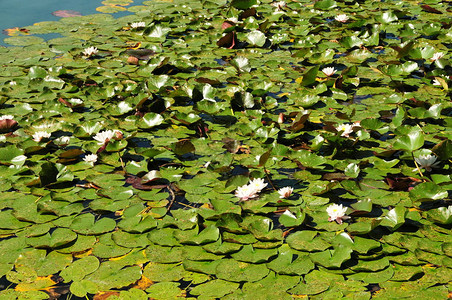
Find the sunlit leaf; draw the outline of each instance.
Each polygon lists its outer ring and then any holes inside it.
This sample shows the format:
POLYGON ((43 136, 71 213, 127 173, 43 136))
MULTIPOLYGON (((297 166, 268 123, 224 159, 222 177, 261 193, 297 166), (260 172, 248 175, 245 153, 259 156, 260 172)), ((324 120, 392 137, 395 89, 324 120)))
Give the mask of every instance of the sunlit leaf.
POLYGON ((424 137, 423 133, 420 128, 416 127, 413 127, 408 133, 404 135, 397 138, 394 143, 394 148, 411 152, 422 147, 424 143, 424 137))

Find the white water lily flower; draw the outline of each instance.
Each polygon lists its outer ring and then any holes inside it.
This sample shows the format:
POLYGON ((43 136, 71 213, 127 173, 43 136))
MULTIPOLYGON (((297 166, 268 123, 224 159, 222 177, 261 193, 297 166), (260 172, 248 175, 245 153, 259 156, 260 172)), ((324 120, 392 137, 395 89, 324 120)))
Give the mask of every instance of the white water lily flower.
POLYGON ((242 200, 246 200, 257 197, 258 195, 258 194, 254 188, 249 185, 244 185, 242 186, 237 188, 235 192, 235 196, 236 196, 242 200))
POLYGON ((142 28, 146 26, 145 22, 135 22, 131 24, 131 27, 134 28, 142 28))
POLYGON ((429 172, 431 171, 433 167, 437 167, 437 166, 440 162, 438 161, 437 163, 437 157, 434 155, 422 155, 417 158, 415 158, 416 163, 418 164, 420 168, 425 168, 426 171, 429 172))
POLYGON ((347 210, 347 207, 343 207, 342 204, 338 205, 337 204, 333 204, 329 206, 326 210, 329 216, 328 221, 333 222, 331 221, 335 221, 339 224, 342 224, 343 219, 347 219, 351 217, 345 215, 347 210))
POLYGON ((49 138, 51 135, 52 134, 45 131, 39 131, 35 132, 32 136, 33 140, 37 142, 39 142, 44 138, 49 138))
POLYGON ((235 196, 239 197, 242 200, 246 200, 257 197, 258 195, 267 185, 262 178, 257 178, 250 181, 249 184, 241 186, 236 189, 235 196))
POLYGON ((13 120, 14 118, 14 116, 10 115, 2 115, 1 117, 0 115, 0 120, 4 120, 8 119, 13 120))
POLYGON ((336 16, 335 15, 335 20, 342 23, 346 23, 349 19, 349 17, 345 14, 340 14, 336 16))
POLYGON ((280 198, 282 199, 285 198, 289 198, 293 192, 293 187, 286 186, 288 187, 284 187, 278 190, 278 192, 280 195, 279 199, 280 198))
POLYGON ((445 54, 442 52, 438 52, 434 53, 431 59, 433 61, 435 61, 441 59, 445 54))
POLYGON ((86 162, 89 163, 91 163, 93 166, 97 161, 98 156, 95 154, 87 154, 89 155, 84 155, 86 156, 82 159, 86 162))
POLYGON ((277 11, 281 10, 282 8, 286 6, 286 2, 284 1, 277 1, 279 2, 275 2, 271 3, 271 6, 275 7, 277 11))
POLYGON ((436 79, 433 80, 433 85, 436 86, 441 86, 441 83, 436 79))
POLYGON ((69 102, 73 105, 79 105, 83 103, 83 101, 81 99, 77 98, 72 98, 67 101, 69 102))
POLYGON ((338 132, 342 132, 341 135, 341 136, 348 137, 353 131, 353 127, 355 127, 351 124, 341 124, 336 127, 336 129, 338 132))
POLYGON ((261 192, 267 185, 268 184, 264 182, 264 179, 260 178, 256 178, 249 182, 251 183, 247 184, 254 190, 256 194, 261 192))
POLYGON ((321 70, 325 75, 329 77, 335 74, 338 71, 333 67, 328 67, 324 68, 321 70))
POLYGON ((89 47, 84 49, 83 54, 88 57, 89 57, 96 54, 97 52, 98 54, 98 49, 95 47, 89 47))
POLYGON ((97 143, 100 145, 106 144, 104 143, 108 140, 110 140, 114 137, 117 136, 117 133, 122 134, 122 132, 118 130, 108 130, 97 133, 93 138, 93 139, 99 142, 97 143))

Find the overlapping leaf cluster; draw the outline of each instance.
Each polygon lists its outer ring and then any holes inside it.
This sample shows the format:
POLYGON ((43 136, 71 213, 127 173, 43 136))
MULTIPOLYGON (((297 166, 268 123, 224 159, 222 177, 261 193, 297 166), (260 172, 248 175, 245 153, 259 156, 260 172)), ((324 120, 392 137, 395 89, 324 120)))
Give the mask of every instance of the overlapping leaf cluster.
MULTIPOLYGON (((319 1, 275 2, 251 0, 150 2, 128 8, 132 15, 116 19, 106 13, 39 23, 27 28, 32 35, 10 37, 4 41, 16 47, 0 48, 2 67, 1 80, 0 164, 0 272, 3 297, 41 299, 68 293, 81 297, 108 292, 111 299, 172 299, 176 298, 225 299, 288 299, 305 296, 314 299, 354 299, 418 297, 443 300, 451 290, 452 246, 451 165, 452 149, 451 68, 452 23, 450 2, 432 0, 422 4, 410 1, 319 1), (240 202, 233 192, 253 178, 264 178, 268 184, 258 198, 240 202), (328 221, 327 207, 335 203, 347 206, 350 218, 341 224, 328 221), (295 187, 293 196, 283 200, 275 190, 287 186, 295 187), (114 137, 101 143, 93 138, 105 130, 116 130, 114 137), (100 51, 90 56, 82 55, 86 47, 95 47, 100 51), (51 33, 62 35, 47 41, 37 35, 51 33), (96 163, 82 160, 89 154, 98 154, 96 163), (436 159, 439 164, 424 164, 425 157, 436 159), (345 22, 334 19, 339 13, 349 16, 345 22), (36 138, 35 133, 45 131, 49 137, 36 138), (334 75, 321 71, 328 67, 336 69, 334 75), (133 23, 144 22, 144 28, 133 23)), ((122 2, 108 1, 108 5, 122 7, 122 2)))

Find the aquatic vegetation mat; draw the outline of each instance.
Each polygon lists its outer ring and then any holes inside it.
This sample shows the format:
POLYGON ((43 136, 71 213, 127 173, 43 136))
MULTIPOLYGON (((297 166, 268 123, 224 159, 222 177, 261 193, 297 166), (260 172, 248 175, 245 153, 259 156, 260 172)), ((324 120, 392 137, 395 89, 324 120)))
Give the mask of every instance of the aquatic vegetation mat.
POLYGON ((451 89, 452 7, 450 1, 304 1, 274 2, 253 0, 211 1, 147 1, 136 7, 130 1, 106 0, 98 15, 65 17, 58 21, 33 24, 4 40, 12 47, 0 48, 2 67, 0 101, 0 295, 2 299, 92 298, 103 299, 170 299, 181 298, 218 299, 398 299, 402 298, 445 299, 450 295, 452 267, 452 205, 451 201, 452 115, 451 89), (115 19, 110 13, 128 10, 133 14, 115 19), (61 37, 45 40, 40 35, 59 33, 61 37))

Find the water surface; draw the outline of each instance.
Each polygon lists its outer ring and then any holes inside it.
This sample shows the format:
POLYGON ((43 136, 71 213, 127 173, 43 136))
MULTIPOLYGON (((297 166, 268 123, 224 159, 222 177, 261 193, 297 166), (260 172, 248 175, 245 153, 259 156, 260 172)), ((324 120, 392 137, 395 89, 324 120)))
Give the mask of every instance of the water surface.
MULTIPOLYGON (((47 21, 55 21, 61 18, 53 15, 52 12, 59 10, 71 10, 79 12, 83 15, 87 15, 97 13, 96 8, 103 5, 101 0, 18 0, 0 0, 0 31, 10 28, 28 26, 38 22, 47 21)), ((127 7, 142 4, 143 0, 136 0, 127 7)), ((123 16, 129 12, 120 12, 112 15, 116 17, 123 16)), ((4 44, 3 39, 9 36, 3 34, 0 38, 0 44, 4 44)))

